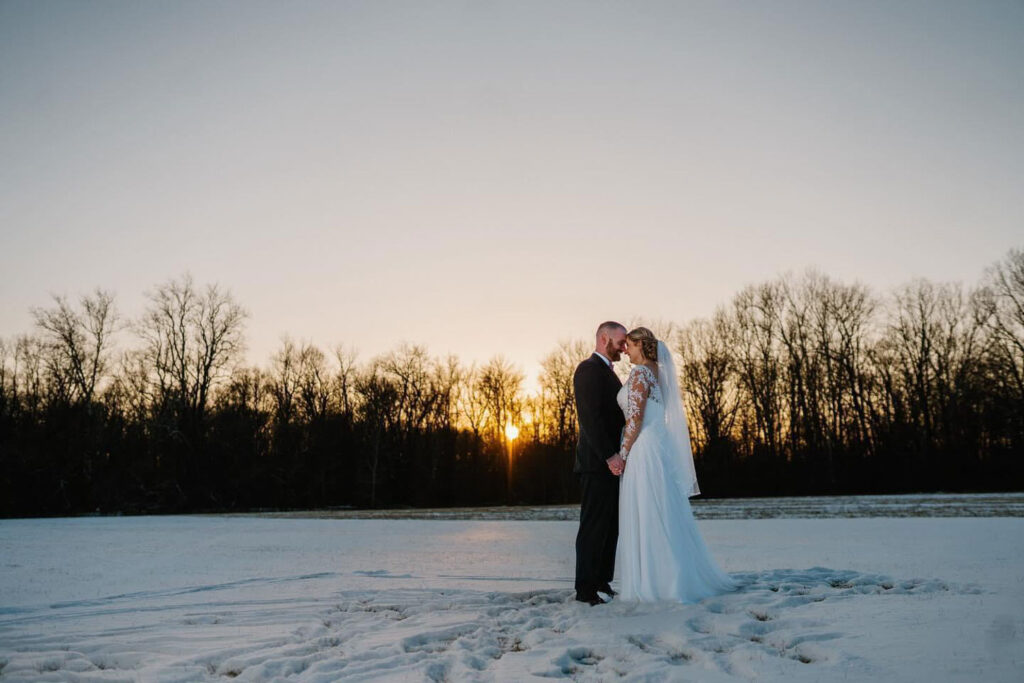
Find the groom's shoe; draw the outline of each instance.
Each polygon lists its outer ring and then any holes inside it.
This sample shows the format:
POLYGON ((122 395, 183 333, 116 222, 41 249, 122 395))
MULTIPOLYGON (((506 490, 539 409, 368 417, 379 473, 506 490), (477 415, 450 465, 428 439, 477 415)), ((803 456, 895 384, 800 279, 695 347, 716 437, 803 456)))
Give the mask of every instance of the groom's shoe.
POLYGON ((577 592, 575 600, 587 603, 593 606, 607 603, 597 594, 596 590, 592 592, 577 592))
POLYGON ((605 583, 597 588, 597 592, 605 594, 612 597, 613 597, 619 594, 612 589, 608 583, 605 583))

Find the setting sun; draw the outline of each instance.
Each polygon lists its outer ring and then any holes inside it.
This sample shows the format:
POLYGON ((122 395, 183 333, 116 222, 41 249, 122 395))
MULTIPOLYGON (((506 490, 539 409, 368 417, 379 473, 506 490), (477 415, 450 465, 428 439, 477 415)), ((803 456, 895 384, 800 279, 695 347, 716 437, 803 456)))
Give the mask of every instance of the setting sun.
POLYGON ((519 429, 513 424, 509 423, 505 429, 505 434, 509 441, 515 440, 519 434, 519 429))

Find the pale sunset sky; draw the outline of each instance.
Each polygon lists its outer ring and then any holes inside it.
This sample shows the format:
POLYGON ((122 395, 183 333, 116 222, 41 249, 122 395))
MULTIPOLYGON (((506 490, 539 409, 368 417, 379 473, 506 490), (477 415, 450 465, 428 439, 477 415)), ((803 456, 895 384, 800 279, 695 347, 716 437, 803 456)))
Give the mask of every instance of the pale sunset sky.
POLYGON ((125 317, 137 317, 152 286, 190 271, 197 282, 223 284, 248 310, 249 362, 265 365, 284 334, 328 348, 341 341, 364 360, 408 340, 472 363, 502 353, 533 378, 540 358, 566 338, 588 338, 601 319, 686 321, 709 314, 745 285, 809 267, 883 291, 916 277, 975 283, 987 266, 1024 242, 1024 5, 1020 0, 497 2, 92 1, 0 0, 0 337, 32 331, 31 307, 48 305, 50 292, 76 297, 97 287, 113 290, 125 317))

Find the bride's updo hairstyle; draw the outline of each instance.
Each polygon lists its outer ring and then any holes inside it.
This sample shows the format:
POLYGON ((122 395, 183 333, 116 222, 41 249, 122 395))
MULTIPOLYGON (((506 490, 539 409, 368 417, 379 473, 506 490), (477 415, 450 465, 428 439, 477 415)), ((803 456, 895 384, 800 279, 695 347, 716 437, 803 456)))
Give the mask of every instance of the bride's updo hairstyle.
POLYGON ((649 329, 645 327, 638 327, 627 333, 627 338, 634 342, 640 344, 643 355, 647 360, 658 361, 657 346, 658 341, 653 332, 649 329))

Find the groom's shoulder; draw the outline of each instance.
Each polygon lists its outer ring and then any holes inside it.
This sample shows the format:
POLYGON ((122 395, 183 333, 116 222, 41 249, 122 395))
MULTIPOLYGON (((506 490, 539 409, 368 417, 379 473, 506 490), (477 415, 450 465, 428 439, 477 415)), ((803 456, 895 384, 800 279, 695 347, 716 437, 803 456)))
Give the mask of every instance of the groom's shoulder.
POLYGON ((596 362, 599 360, 596 354, 591 354, 590 356, 583 360, 577 365, 575 373, 578 374, 597 367, 596 362))

